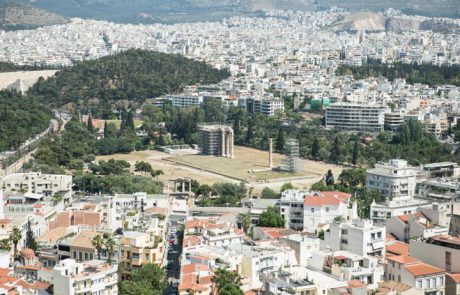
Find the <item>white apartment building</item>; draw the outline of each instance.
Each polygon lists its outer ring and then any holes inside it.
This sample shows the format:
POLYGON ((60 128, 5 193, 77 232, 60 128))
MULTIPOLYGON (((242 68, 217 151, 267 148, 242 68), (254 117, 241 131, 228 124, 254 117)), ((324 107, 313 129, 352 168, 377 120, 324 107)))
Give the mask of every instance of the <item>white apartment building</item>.
POLYGON ((118 276, 117 272, 118 268, 118 264, 109 264, 105 262, 97 260, 93 260, 83 263, 79 263, 72 259, 66 259, 59 262, 53 269, 53 276, 54 294, 59 295, 95 294, 104 295, 114 295, 118 294, 118 289, 117 285, 118 281, 118 276))
POLYGON ((345 250, 361 256, 385 256, 385 250, 386 228, 382 226, 374 226, 371 220, 353 219, 352 222, 332 222, 330 225, 329 231, 325 232, 324 241, 327 246, 334 251, 345 250))
POLYGON ((419 238, 427 238, 438 235, 447 235, 449 231, 449 227, 441 226, 434 224, 420 212, 415 212, 417 213, 404 215, 394 216, 386 220, 386 226, 387 232, 392 234, 394 236, 399 240, 408 243, 410 239, 419 238))
POLYGON ((334 191, 328 192, 317 192, 306 196, 304 200, 304 231, 311 233, 315 233, 318 231, 320 224, 329 224, 337 218, 341 216, 345 220, 350 220, 358 218, 357 211, 357 207, 356 203, 350 204, 351 194, 334 191))
POLYGON ((414 199, 416 188, 416 183, 417 169, 408 165, 406 160, 393 159, 386 163, 375 164, 375 167, 367 171, 366 186, 369 189, 375 189, 379 191, 382 196, 386 198, 386 202, 378 205, 375 201, 371 204, 370 217, 376 225, 384 225, 386 219, 395 216, 410 214, 416 212, 417 208, 421 207, 430 206, 430 201, 414 199))
MULTIPOLYGON (((279 98, 269 97, 265 97, 259 101, 260 104, 259 113, 266 116, 272 116, 276 114, 278 112, 284 112, 284 100, 279 98)), ((255 105, 257 104, 256 102, 255 105)))
POLYGON ((256 289, 261 288, 263 284, 261 275, 268 274, 281 268, 291 265, 297 265, 297 262, 295 258, 295 254, 293 250, 288 248, 276 247, 268 245, 266 246, 251 246, 239 244, 234 244, 227 247, 238 254, 242 254, 242 259, 241 274, 248 277, 250 280, 251 289, 256 289))
POLYGON ((415 194, 416 178, 417 170, 407 164, 407 161, 398 159, 393 159, 388 162, 376 164, 374 168, 367 171, 366 186, 369 189, 375 189, 379 191, 382 196, 389 200, 408 200, 413 198, 415 194))
POLYGON ((311 233, 315 233, 318 229, 318 224, 326 224, 332 222, 337 216, 341 216, 346 220, 351 220, 357 217, 357 208, 354 203, 349 209, 351 194, 344 193, 336 191, 315 192, 311 192, 299 190, 285 190, 282 194, 278 204, 282 216, 285 222, 285 227, 300 230, 304 230, 311 233))
POLYGON ((460 273, 460 236, 440 235, 429 238, 426 240, 410 240, 410 244, 409 249, 410 255, 426 263, 444 269, 450 273, 460 273))
POLYGON ((378 257, 363 256, 352 253, 348 251, 322 251, 320 252, 313 252, 311 257, 308 262, 308 267, 317 271, 328 273, 333 277, 343 281, 347 281, 358 280, 367 285, 369 289, 373 289, 377 287, 379 282, 383 281, 384 269, 378 262, 378 257))
POLYGON ((72 176, 68 175, 61 175, 43 174, 40 172, 31 172, 27 173, 16 173, 7 175, 0 180, 0 188, 7 192, 23 191, 35 194, 42 194, 46 196, 51 196, 57 193, 63 193, 70 192, 72 188, 72 176))
POLYGON ((401 201, 395 200, 387 201, 386 203, 378 204, 374 201, 372 203, 370 207, 370 217, 375 225, 385 225, 386 219, 396 216, 398 216, 415 213, 420 207, 429 207, 432 202, 418 199, 410 199, 401 201))
POLYGON ((184 94, 180 94, 176 95, 171 95, 165 96, 165 99, 170 100, 173 108, 174 107, 182 108, 195 106, 198 107, 202 104, 203 100, 203 97, 197 94, 188 94, 190 95, 184 94))
POLYGON ((332 104, 326 108, 325 118, 326 128, 331 128, 353 132, 363 132, 378 133, 384 130, 385 120, 385 114, 390 111, 388 107, 377 105, 350 103, 345 103, 341 102, 339 103, 332 104))
POLYGON ((303 234, 293 234, 276 239, 280 244, 288 247, 294 250, 298 264, 302 266, 307 266, 309 257, 310 259, 312 251, 320 251, 320 246, 321 242, 320 238, 308 236, 303 234))
POLYGON ((304 200, 305 196, 310 193, 308 191, 294 190, 287 190, 282 192, 281 197, 277 204, 280 209, 280 213, 284 220, 286 228, 290 228, 298 230, 303 230, 304 224, 304 200))

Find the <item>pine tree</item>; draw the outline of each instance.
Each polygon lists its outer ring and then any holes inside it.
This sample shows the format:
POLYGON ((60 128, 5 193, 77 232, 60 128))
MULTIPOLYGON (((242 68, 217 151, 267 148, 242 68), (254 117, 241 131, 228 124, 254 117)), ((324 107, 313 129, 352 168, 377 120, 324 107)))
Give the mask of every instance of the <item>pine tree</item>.
POLYGON ((104 138, 108 138, 109 137, 109 133, 107 124, 107 120, 105 120, 104 125, 104 138))
POLYGON ((28 222, 28 228, 26 234, 25 247, 29 249, 31 249, 35 251, 37 250, 37 243, 34 236, 31 226, 30 219, 28 222))
POLYGON ((341 150, 338 136, 336 136, 333 144, 330 156, 330 161, 333 163, 338 163, 340 159, 341 155, 341 150))
POLYGON ((357 165, 358 161, 359 152, 359 148, 358 141, 355 141, 353 151, 352 159, 352 163, 353 165, 357 165))
POLYGON ((125 125, 126 123, 126 128, 132 131, 136 130, 135 129, 134 121, 132 112, 130 111, 129 111, 126 116, 126 120, 125 125))
POLYGON ((316 135, 313 139, 311 150, 311 155, 313 159, 317 159, 319 154, 319 149, 320 149, 318 137, 317 139, 316 135))
POLYGON ((279 127, 278 134, 276 141, 276 150, 280 152, 282 152, 284 149, 285 144, 284 133, 281 127, 280 129, 279 127))
POLYGON ((250 144, 252 142, 253 136, 253 119, 251 118, 248 122, 248 127, 246 137, 246 144, 250 144))
POLYGON ((91 132, 95 131, 94 130, 94 127, 92 123, 92 118, 91 114, 88 115, 87 124, 87 129, 91 132))

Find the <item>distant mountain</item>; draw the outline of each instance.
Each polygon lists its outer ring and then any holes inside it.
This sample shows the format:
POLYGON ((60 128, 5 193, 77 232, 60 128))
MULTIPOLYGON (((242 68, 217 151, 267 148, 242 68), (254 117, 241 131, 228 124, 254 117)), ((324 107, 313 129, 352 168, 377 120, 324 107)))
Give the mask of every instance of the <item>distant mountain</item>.
POLYGON ((16 3, 29 4, 68 17, 74 17, 98 19, 126 23, 148 23, 163 22, 167 23, 176 22, 205 21, 220 20, 225 17, 240 15, 259 15, 262 10, 275 9, 286 9, 312 11, 328 8, 335 6, 346 8, 352 11, 382 11, 389 8, 399 9, 408 14, 418 14, 430 16, 460 17, 460 11, 459 0, 381 0, 377 1, 361 0, 0 0, 0 3, 16 3))
POLYGON ((42 26, 59 24, 66 23, 67 19, 57 14, 49 12, 45 10, 33 7, 29 5, 13 4, 0 4, 0 29, 6 30, 29 29, 33 29, 42 26))
POLYGON ((391 17, 386 17, 382 14, 367 12, 360 12, 356 13, 352 13, 348 14, 342 19, 333 24, 332 28, 338 31, 357 31, 361 30, 372 31, 393 31, 398 32, 414 30, 429 30, 443 32, 453 29, 459 29, 458 25, 433 18, 428 18, 424 20, 417 18, 410 18, 397 16, 391 17))

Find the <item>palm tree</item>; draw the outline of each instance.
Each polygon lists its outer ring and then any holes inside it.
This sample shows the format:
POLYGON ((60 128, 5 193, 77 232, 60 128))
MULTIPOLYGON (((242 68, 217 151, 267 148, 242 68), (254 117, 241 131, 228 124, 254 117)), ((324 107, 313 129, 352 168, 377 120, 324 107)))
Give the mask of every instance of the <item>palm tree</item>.
POLYGON ((101 261, 101 253, 104 246, 104 240, 102 236, 100 235, 95 235, 97 236, 93 237, 92 242, 93 247, 95 247, 97 251, 99 261, 100 259, 101 261))
POLYGON ((245 234, 248 234, 248 232, 252 224, 251 215, 249 211, 247 212, 249 213, 241 214, 239 215, 240 219, 241 225, 243 229, 245 234))
POLYGON ((114 252, 115 244, 116 246, 115 240, 114 240, 112 235, 111 234, 106 236, 104 241, 105 249, 107 250, 108 254, 108 262, 111 263, 111 259, 114 252))
POLYGON ((9 252, 11 250, 11 246, 10 241, 9 239, 3 239, 5 240, 0 240, 0 250, 4 250, 9 252))
POLYGON ((19 228, 15 226, 10 234, 9 238, 12 243, 13 243, 14 249, 14 258, 18 257, 17 256, 17 249, 18 243, 21 239, 22 238, 22 234, 19 228))

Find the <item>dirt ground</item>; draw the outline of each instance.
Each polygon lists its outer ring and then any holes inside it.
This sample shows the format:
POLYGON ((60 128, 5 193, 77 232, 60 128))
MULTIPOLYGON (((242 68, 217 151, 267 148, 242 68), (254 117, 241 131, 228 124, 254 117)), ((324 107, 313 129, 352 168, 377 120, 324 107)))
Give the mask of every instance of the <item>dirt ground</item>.
MULTIPOLYGON (((173 155, 158 151, 138 151, 127 154, 118 154, 110 156, 103 156, 97 157, 97 160, 107 160, 112 158, 129 161, 133 167, 136 161, 146 161, 150 163, 154 169, 161 169, 165 173, 157 178, 165 183, 170 179, 178 177, 186 177, 194 179, 201 183, 212 184, 216 182, 230 182, 237 183, 243 181, 256 193, 260 191, 265 187, 269 187, 275 190, 279 190, 284 183, 290 182, 295 186, 299 188, 307 188, 321 179, 328 169, 331 169, 337 178, 343 168, 337 166, 308 160, 302 160, 302 171, 295 174, 277 171, 268 171, 268 152, 250 148, 234 146, 235 155, 234 159, 210 156, 196 155, 173 155)), ((274 166, 278 166, 282 164, 284 156, 281 154, 274 153, 273 158, 274 166)))

